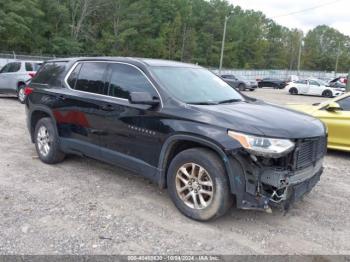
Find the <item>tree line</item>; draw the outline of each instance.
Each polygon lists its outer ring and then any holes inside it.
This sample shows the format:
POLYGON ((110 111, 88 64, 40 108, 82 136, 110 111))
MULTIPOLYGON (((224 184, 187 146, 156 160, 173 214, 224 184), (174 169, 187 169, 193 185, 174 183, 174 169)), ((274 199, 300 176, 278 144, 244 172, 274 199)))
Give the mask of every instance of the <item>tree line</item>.
POLYGON ((302 43, 301 69, 318 70, 333 71, 338 63, 338 71, 348 71, 350 67, 350 37, 343 34, 333 28, 323 25, 316 27, 305 35, 298 29, 289 29, 280 25, 268 18, 261 12, 250 10, 243 10, 238 6, 234 6, 223 0, 56 0, 0 0, 0 50, 14 50, 18 52, 53 54, 57 56, 73 56, 81 54, 162 58, 195 63, 205 66, 217 67, 219 62, 224 19, 232 11, 232 16, 228 21, 225 54, 223 65, 227 68, 258 69, 297 69, 300 44, 302 43))

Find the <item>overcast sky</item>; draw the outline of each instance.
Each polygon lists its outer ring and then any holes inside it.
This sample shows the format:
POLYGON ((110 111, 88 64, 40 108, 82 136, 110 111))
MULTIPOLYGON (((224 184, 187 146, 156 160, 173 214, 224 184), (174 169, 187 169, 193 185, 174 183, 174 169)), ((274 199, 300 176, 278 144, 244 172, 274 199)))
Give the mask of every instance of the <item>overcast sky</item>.
POLYGON ((228 0, 234 5, 238 5, 245 9, 251 9, 261 11, 268 17, 274 19, 277 23, 290 28, 297 28, 302 29, 305 33, 318 25, 326 24, 335 28, 344 34, 345 34, 350 36, 350 0, 279 0, 228 0), (310 10, 287 16, 286 15, 294 12, 298 12, 306 9, 310 10))

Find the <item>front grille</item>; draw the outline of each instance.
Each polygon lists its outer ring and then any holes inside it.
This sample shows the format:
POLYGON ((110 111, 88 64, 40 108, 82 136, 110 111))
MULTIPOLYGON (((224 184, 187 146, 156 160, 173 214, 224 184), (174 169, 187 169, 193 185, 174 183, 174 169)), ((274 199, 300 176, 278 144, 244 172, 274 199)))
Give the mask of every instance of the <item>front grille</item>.
POLYGON ((317 137, 319 138, 305 139, 297 142, 297 147, 295 151, 294 160, 294 165, 295 169, 302 169, 314 164, 324 156, 326 152, 327 141, 327 137, 317 137))

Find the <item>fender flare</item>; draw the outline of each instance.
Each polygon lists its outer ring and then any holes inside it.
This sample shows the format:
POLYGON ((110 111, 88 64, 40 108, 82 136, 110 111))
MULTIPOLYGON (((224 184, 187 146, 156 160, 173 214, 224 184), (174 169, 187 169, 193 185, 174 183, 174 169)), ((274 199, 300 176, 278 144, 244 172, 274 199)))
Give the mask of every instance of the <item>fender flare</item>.
MULTIPOLYGON (((159 186, 162 188, 166 188, 166 168, 165 164, 167 164, 167 158, 174 144, 179 141, 186 141, 195 142, 211 149, 219 155, 222 160, 231 185, 235 182, 234 181, 234 176, 232 172, 231 164, 228 156, 220 146, 213 142, 200 137, 195 135, 183 134, 178 134, 170 137, 166 140, 162 147, 160 155, 158 164, 159 176, 159 186)), ((231 186, 231 191, 234 191, 231 186)))
POLYGON ((56 120, 51 110, 50 110, 44 106, 37 105, 31 110, 30 111, 28 115, 29 115, 28 122, 28 127, 29 129, 32 142, 34 142, 34 134, 32 128, 32 117, 34 113, 38 112, 42 112, 48 115, 52 120, 54 124, 54 128, 56 129, 57 135, 58 133, 58 132, 56 120))

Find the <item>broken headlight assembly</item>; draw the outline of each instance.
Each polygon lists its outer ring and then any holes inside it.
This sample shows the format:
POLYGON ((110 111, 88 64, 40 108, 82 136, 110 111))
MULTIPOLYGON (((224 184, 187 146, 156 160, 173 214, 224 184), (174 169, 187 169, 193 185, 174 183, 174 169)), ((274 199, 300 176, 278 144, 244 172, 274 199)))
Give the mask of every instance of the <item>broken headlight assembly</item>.
POLYGON ((251 135, 240 133, 233 131, 228 131, 228 135, 232 138, 240 142, 243 148, 253 155, 271 158, 279 158, 287 154, 293 150, 295 146, 294 142, 288 139, 284 139, 270 138, 251 135))

